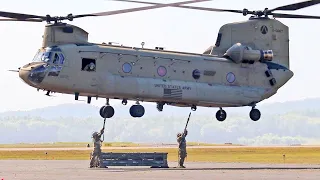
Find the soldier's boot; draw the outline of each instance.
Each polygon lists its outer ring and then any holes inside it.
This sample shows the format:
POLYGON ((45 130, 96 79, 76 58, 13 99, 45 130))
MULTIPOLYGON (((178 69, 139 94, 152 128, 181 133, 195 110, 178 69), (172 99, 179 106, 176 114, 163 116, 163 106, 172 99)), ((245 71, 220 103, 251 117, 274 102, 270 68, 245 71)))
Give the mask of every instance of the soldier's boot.
POLYGON ((182 164, 182 160, 181 156, 179 156, 178 165, 179 169, 180 168, 182 164))
POLYGON ((93 168, 94 166, 94 159, 95 158, 91 157, 90 164, 90 168, 93 168))
POLYGON ((182 164, 184 164, 184 160, 185 158, 183 156, 181 159, 180 157, 179 164, 180 169, 181 168, 185 168, 186 167, 182 164))
POLYGON ((104 168, 103 163, 103 158, 102 160, 101 155, 99 159, 98 157, 98 167, 100 168, 104 168))

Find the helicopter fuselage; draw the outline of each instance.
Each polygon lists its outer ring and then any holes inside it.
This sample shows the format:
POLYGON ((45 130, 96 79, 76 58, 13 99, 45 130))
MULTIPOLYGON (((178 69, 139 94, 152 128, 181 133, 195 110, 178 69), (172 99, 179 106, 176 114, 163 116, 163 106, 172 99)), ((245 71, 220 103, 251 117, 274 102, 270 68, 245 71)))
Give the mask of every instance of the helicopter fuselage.
POLYGON ((293 72, 283 66, 272 62, 236 63, 229 59, 208 55, 150 49, 108 45, 88 44, 70 44, 46 48, 39 51, 32 62, 26 65, 20 69, 19 75, 26 83, 34 88, 48 90, 55 92, 67 94, 77 94, 81 96, 98 97, 117 99, 135 100, 149 102, 165 102, 172 105, 181 106, 232 107, 247 106, 259 102, 272 96, 293 76, 293 72), (277 80, 274 84, 270 83, 271 79, 277 80), (270 76, 266 75, 266 72, 270 72, 270 76))

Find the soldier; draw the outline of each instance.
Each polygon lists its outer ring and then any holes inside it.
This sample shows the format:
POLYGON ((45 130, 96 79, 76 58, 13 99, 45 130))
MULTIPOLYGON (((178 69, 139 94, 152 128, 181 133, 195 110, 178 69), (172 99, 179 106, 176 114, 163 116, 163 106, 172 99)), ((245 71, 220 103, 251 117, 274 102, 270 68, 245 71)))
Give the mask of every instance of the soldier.
POLYGON ((95 64, 92 62, 90 63, 89 64, 85 66, 83 70, 86 71, 95 71, 95 64))
POLYGON ((90 163, 90 168, 95 167, 99 167, 97 166, 101 167, 102 160, 101 155, 101 150, 102 142, 104 142, 100 139, 102 135, 104 132, 104 127, 103 127, 100 132, 101 133, 95 132, 93 133, 92 136, 94 143, 94 151, 93 149, 90 163), (98 161, 98 162, 95 161, 99 160, 98 161))
POLYGON ((178 163, 179 167, 184 168, 185 168, 184 163, 184 161, 187 156, 186 145, 186 141, 185 137, 186 137, 188 132, 185 128, 185 130, 183 134, 179 133, 177 135, 177 141, 179 145, 179 151, 178 153, 179 157, 179 161, 178 163))

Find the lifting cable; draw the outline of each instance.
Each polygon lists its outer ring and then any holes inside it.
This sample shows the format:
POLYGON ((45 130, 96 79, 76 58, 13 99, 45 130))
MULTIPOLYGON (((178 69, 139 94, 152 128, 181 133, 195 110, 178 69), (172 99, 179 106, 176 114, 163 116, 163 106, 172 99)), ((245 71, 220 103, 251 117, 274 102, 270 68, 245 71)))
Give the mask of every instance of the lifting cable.
MULTIPOLYGON (((106 118, 104 118, 103 130, 105 127, 106 118)), ((103 131, 103 138, 102 142, 104 142, 104 135, 105 133, 103 131)))

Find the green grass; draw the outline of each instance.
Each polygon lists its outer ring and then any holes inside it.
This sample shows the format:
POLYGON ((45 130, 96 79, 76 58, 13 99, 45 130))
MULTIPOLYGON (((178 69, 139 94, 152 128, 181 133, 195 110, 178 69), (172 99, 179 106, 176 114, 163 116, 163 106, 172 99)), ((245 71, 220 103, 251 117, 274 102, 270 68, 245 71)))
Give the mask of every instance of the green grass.
MULTIPOLYGON (((259 148, 249 147, 243 147, 239 148, 205 148, 187 149, 188 153, 187 162, 244 162, 267 163, 284 163, 283 155, 285 154, 285 163, 297 163, 320 164, 320 148, 316 147, 279 147, 275 148, 263 147, 259 148)), ((50 150, 46 156, 46 151, 0 151, 0 159, 11 159, 34 160, 41 160, 45 159, 54 160, 89 160, 91 150, 82 150, 60 151, 50 150)), ((169 161, 177 161, 177 148, 170 148, 162 149, 150 148, 148 149, 111 149, 106 152, 167 152, 169 161)))

